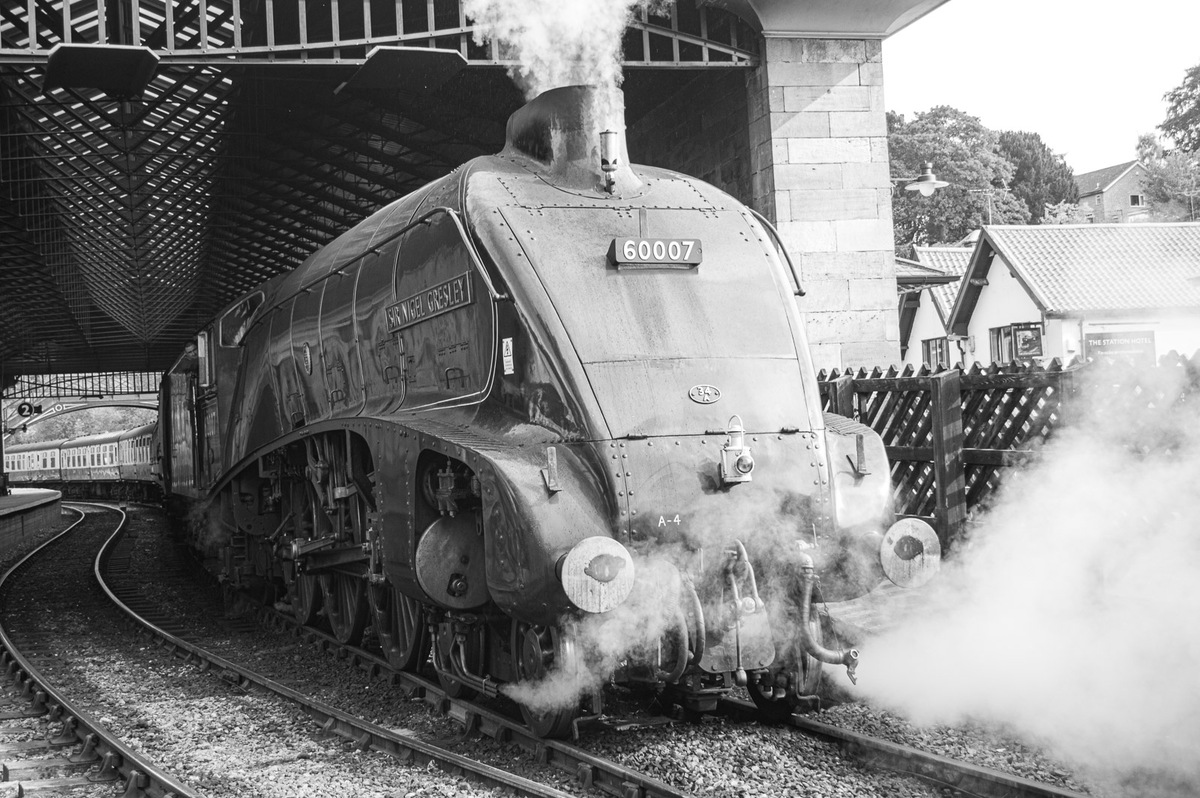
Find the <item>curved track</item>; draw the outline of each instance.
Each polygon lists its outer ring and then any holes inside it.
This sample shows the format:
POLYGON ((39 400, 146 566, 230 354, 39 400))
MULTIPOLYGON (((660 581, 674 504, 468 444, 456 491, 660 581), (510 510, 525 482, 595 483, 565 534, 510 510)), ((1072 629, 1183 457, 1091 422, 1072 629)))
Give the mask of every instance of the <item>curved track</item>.
MULTIPOLYGON (((32 632, 12 634, 7 617, 13 614, 14 596, 30 602, 53 602, 62 600, 72 586, 39 578, 39 569, 50 556, 61 561, 80 558, 77 546, 72 545, 89 520, 82 512, 80 518, 59 534, 37 547, 0 577, 0 592, 6 612, 0 622, 1 661, 15 697, 24 707, 3 708, 0 720, 20 722, 0 729, 0 734, 35 738, 26 741, 0 745, 0 756, 21 758, 18 762, 6 762, 5 781, 16 784, 16 794, 47 790, 73 790, 72 794, 111 795, 117 782, 124 783, 123 796, 199 796, 197 792, 162 771, 145 757, 123 744, 113 732, 60 691, 34 663, 54 655, 54 643, 49 634, 32 632)), ((119 514, 118 532, 126 520, 124 512, 119 514)))
MULTIPOLYGON (((444 770, 521 795, 555 798, 568 793, 475 760, 413 736, 394 732, 316 699, 186 639, 186 631, 172 626, 173 620, 142 597, 140 581, 125 574, 130 556, 128 542, 115 535, 96 559, 96 576, 108 596, 132 621, 178 655, 218 672, 221 677, 246 689, 260 688, 290 700, 320 722, 324 731, 354 742, 361 750, 371 749, 422 764, 433 763, 444 770)), ((439 712, 455 720, 469 732, 479 732, 502 742, 514 742, 532 753, 536 762, 568 771, 579 786, 626 798, 683 798, 686 794, 646 775, 564 743, 537 739, 520 723, 471 702, 450 698, 434 681, 390 668, 384 659, 362 650, 340 646, 334 637, 300 626, 288 617, 267 608, 260 608, 261 619, 331 650, 374 675, 387 674, 411 696, 422 699, 439 712)))
MULTIPOLYGON (((129 559, 119 540, 113 540, 97 563, 97 576, 105 571, 111 595, 137 623, 178 654, 219 672, 223 678, 240 686, 265 688, 298 704, 321 723, 324 730, 354 742, 358 747, 386 752, 408 761, 430 763, 483 784, 502 786, 521 795, 566 795, 559 790, 520 777, 405 734, 399 734, 356 717, 219 656, 185 639, 183 630, 173 627, 173 619, 160 614, 156 617, 151 602, 143 601, 137 583, 122 584, 121 565, 129 559)), ((514 742, 533 754, 535 760, 567 772, 580 787, 629 798, 649 797, 680 798, 687 794, 659 780, 566 743, 538 739, 520 723, 474 702, 448 698, 434 680, 392 669, 384 658, 360 648, 342 646, 333 636, 298 624, 290 616, 260 605, 254 610, 258 624, 285 630, 376 677, 381 675, 471 732, 481 733, 502 742, 514 742)), ((864 765, 907 774, 938 788, 954 790, 954 794, 994 798, 1085 798, 1080 794, 824 724, 803 715, 795 715, 787 723, 804 733, 837 745, 864 765)), ((722 704, 724 714, 738 720, 751 720, 758 714, 752 704, 729 699, 722 704)))

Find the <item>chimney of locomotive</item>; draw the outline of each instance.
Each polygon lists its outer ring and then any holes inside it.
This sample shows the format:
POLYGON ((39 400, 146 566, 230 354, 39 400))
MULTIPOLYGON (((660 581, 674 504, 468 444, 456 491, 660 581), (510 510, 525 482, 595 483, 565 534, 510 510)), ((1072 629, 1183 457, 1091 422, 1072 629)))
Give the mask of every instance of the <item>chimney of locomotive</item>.
POLYGON ((638 192, 642 183, 630 168, 625 133, 623 94, 619 89, 594 86, 569 86, 548 90, 511 115, 508 121, 506 150, 514 150, 539 162, 545 169, 543 176, 551 183, 562 188, 593 191, 619 197, 638 192))

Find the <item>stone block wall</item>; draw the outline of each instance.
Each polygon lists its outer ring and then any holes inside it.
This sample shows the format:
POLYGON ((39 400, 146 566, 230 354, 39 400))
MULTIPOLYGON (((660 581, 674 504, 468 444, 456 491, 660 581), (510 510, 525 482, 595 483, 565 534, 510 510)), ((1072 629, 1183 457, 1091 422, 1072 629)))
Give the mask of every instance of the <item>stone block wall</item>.
POLYGON ((800 300, 807 319, 808 333, 817 367, 882 365, 899 361, 899 328, 895 283, 889 172, 880 41, 800 39, 767 37, 761 65, 749 80, 749 101, 753 205, 775 223, 800 272, 807 296, 800 300))

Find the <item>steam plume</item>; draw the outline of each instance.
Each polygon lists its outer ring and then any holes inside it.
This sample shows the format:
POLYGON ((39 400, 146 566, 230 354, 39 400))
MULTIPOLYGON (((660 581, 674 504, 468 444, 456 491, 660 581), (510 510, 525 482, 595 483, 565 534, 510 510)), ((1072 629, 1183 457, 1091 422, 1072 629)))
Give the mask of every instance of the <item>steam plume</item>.
POLYGON ((629 599, 609 613, 585 617, 576 629, 569 630, 570 637, 577 647, 577 660, 570 662, 556 662, 547 675, 538 681, 506 685, 502 689, 506 695, 538 712, 544 712, 574 705, 587 693, 599 689, 624 658, 634 653, 642 653, 656 646, 679 609, 679 576, 674 566, 659 558, 639 560, 636 586, 629 599))
POLYGON ((635 7, 655 8, 667 5, 666 0, 464 0, 464 11, 477 26, 476 40, 481 44, 490 39, 499 42, 507 49, 501 57, 519 62, 509 73, 531 99, 547 89, 571 85, 589 84, 615 88, 621 84, 621 39, 635 7))
MULTIPOLYGON (((916 619, 864 645, 859 690, 921 723, 954 723, 969 719, 1004 724, 1076 764, 1100 768, 1126 785, 1137 779, 1136 795, 1191 795, 1200 776, 1200 538, 1200 410, 1193 395, 1191 405, 1170 402, 1151 410, 1116 407, 1093 408, 1082 421, 1060 431, 1036 465, 1010 477, 994 509, 984 518, 930 605, 916 619), (1174 786, 1149 789, 1145 774, 1153 774, 1174 786)), ((1143 377, 1143 383, 1182 376, 1165 370, 1143 377)), ((1160 385, 1165 395, 1174 396, 1178 386, 1160 385)))

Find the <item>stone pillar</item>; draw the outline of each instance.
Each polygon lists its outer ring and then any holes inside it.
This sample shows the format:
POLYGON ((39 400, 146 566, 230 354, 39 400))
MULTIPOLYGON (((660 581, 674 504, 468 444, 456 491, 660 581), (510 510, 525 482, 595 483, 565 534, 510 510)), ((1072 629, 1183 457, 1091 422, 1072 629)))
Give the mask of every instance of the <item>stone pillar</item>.
POLYGON ((801 276, 806 296, 799 299, 817 368, 898 364, 899 337, 886 128, 880 40, 785 38, 766 36, 762 62, 748 81, 752 205, 775 223, 801 276))

